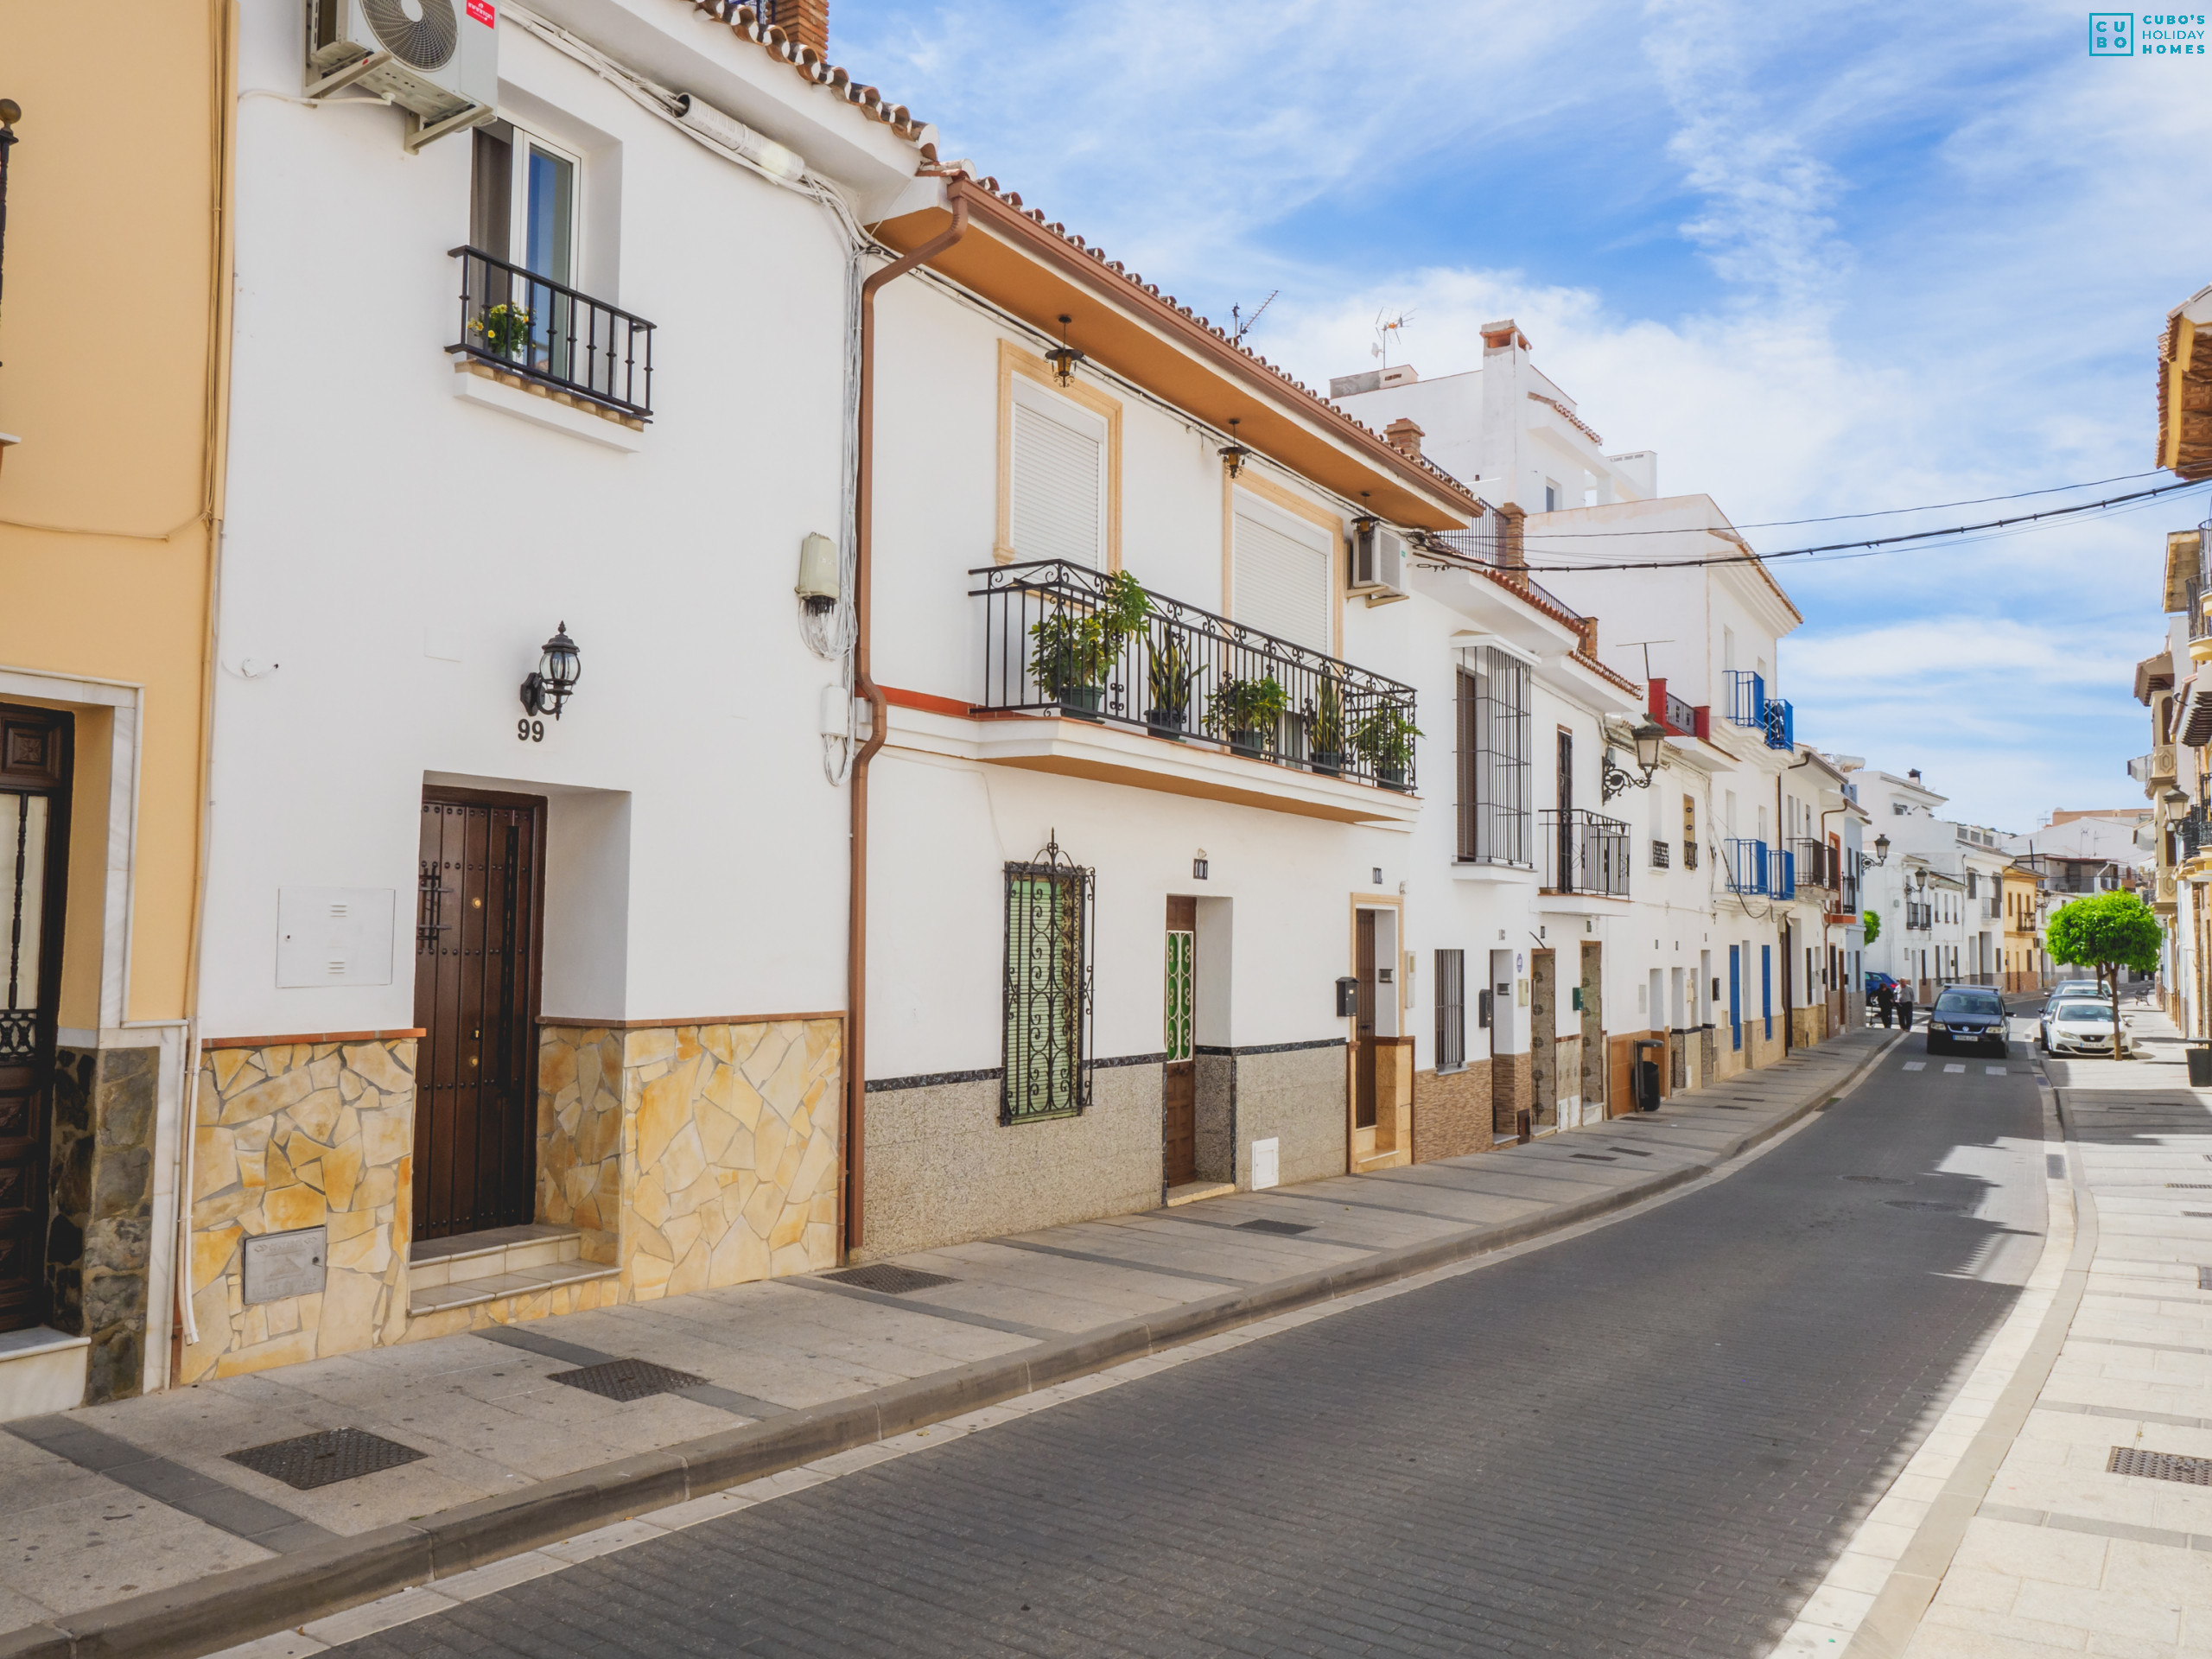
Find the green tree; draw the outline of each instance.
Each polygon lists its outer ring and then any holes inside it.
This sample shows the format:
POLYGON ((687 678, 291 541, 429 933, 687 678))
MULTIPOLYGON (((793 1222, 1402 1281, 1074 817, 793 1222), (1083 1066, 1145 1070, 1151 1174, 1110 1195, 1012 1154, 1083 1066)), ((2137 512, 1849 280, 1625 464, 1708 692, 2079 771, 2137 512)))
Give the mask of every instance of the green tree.
POLYGON ((2158 967, 2164 932, 2152 908, 2133 892, 2114 892, 2075 900, 2053 912, 2046 927, 2046 952, 2061 964, 2093 967, 2110 992, 2116 1058, 2125 1058, 2119 1039, 2120 1027, 2118 978, 2123 966, 2145 973, 2158 967))
POLYGON ((1869 906, 1862 912, 1862 920, 1864 931, 1863 943, 1868 946, 1873 944, 1880 938, 1881 922, 1878 912, 1869 906))

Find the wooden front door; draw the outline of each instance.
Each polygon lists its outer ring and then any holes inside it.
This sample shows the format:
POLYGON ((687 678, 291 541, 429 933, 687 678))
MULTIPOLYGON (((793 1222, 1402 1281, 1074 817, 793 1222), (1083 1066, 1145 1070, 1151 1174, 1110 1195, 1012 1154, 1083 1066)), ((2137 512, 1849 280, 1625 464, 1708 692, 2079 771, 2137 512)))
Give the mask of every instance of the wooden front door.
POLYGON ((1355 972, 1357 983, 1355 1051, 1355 1128, 1373 1128, 1377 1122, 1376 1049, 1376 912, 1363 908, 1357 912, 1355 972))
POLYGON ((1163 995, 1165 1050, 1163 1135, 1164 1169, 1167 1185, 1179 1185, 1196 1179, 1195 1135, 1194 988, 1195 898, 1171 896, 1166 899, 1166 925, 1163 995))
POLYGON ((422 808, 415 1023, 426 1030, 418 1051, 413 1193, 415 1239, 430 1239, 529 1222, 535 1213, 535 1070, 544 803, 531 797, 426 789, 422 808))
POLYGON ((1780 975, 1783 1045, 1785 1054, 1792 1048, 1792 1012, 1794 1006, 1793 974, 1793 936, 1791 928, 1785 923, 1779 931, 1781 950, 1780 975))
POLYGON ((71 716, 48 710, 0 706, 0 1332, 36 1326, 48 1313, 44 1241, 50 1116, 66 888, 71 716))

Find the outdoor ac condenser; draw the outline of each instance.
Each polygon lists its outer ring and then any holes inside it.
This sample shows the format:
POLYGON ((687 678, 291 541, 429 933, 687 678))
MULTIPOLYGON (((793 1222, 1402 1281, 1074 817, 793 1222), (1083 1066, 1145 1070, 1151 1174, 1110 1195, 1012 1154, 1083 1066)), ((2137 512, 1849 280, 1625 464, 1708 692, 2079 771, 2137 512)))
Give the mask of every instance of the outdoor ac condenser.
POLYGON ((1370 606, 1404 596, 1403 574, 1404 541, 1399 534, 1374 521, 1363 521, 1357 526, 1353 544, 1350 588, 1355 593, 1366 594, 1370 606))
POLYGON ((438 137, 493 119, 498 95, 496 0, 308 0, 305 95, 316 98, 351 86, 383 96, 410 113, 405 143, 412 150, 438 137))

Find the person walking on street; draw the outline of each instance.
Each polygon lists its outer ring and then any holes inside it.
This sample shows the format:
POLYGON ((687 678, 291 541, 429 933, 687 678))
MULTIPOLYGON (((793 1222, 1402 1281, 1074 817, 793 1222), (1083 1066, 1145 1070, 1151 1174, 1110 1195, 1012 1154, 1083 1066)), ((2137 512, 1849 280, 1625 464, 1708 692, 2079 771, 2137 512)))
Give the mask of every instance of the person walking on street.
POLYGON ((1912 1028, 1914 1014, 1913 990, 1909 983, 1900 983, 1897 993, 1901 1027, 1909 1033, 1912 1028))
POLYGON ((1881 1017, 1881 1023, 1884 1028, 1891 1028, 1896 1004, 1896 988, 1893 983, 1885 982, 1878 989, 1877 1001, 1881 1017))

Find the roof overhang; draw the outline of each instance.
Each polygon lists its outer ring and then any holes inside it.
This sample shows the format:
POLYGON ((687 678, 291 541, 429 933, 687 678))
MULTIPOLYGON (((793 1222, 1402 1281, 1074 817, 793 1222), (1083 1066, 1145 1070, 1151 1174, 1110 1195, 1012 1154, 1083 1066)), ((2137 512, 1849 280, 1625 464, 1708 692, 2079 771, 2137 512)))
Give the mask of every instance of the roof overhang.
POLYGON ((1434 470, 1394 448, 1380 436, 1107 261, 982 184, 963 177, 948 177, 941 201, 873 227, 882 244, 904 253, 949 227, 953 202, 967 202, 969 228, 959 241, 927 262, 931 268, 1055 340, 1062 334, 1059 316, 1069 315, 1068 336, 1086 358, 1221 430, 1236 419, 1238 441, 1289 471, 1349 499, 1363 499, 1376 517, 1395 524, 1433 530, 1464 529, 1484 511, 1478 498, 1434 470))
MULTIPOLYGON (((2192 530, 2168 533, 2164 588, 2164 610, 2169 613, 2187 612, 2190 605, 2190 587, 2201 573, 2202 531, 2192 530)), ((2212 355, 2212 346, 2208 346, 2208 355, 2212 355)))
POLYGON ((2139 702, 2148 706, 2154 693, 2171 689, 2174 683, 2174 668, 2171 652, 2163 652, 2154 656, 2143 659, 2135 666, 2134 695, 2139 702))
POLYGON ((2208 287, 2171 312, 2159 344, 2158 464, 2190 480, 2212 477, 2212 340, 2201 337, 2212 333, 2212 287, 2208 287))

